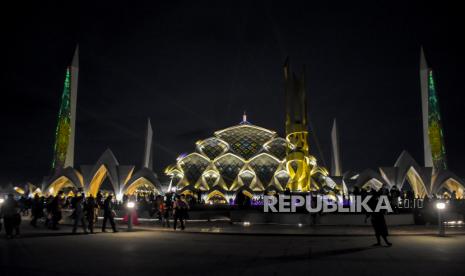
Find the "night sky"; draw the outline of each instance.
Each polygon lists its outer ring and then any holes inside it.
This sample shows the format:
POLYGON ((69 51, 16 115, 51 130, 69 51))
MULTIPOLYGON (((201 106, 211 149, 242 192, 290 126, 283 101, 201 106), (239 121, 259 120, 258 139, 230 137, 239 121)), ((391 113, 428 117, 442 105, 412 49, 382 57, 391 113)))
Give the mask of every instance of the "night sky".
POLYGON ((284 131, 284 89, 282 65, 288 55, 295 71, 306 65, 309 114, 312 136, 310 141, 311 151, 323 163, 330 164, 330 131, 333 118, 338 120, 342 154, 343 170, 360 170, 392 165, 404 148, 422 165, 423 154, 419 70, 419 48, 423 44, 430 65, 436 73, 449 167, 460 176, 465 176, 465 135, 463 119, 465 83, 464 9, 441 0, 432 5, 421 2, 372 1, 364 4, 351 1, 324 6, 308 1, 303 2, 281 1, 153 1, 151 6, 133 6, 133 1, 84 4, 49 4, 40 0, 40 4, 2 7, 3 62, 1 86, 2 99, 1 103, 0 184, 32 182, 37 183, 50 172, 56 123, 66 66, 70 63, 76 44, 80 46, 80 62, 75 165, 93 164, 106 148, 111 148, 121 164, 141 165, 143 152, 146 121, 150 116, 154 130, 154 170, 161 176, 165 166, 173 162, 180 153, 193 151, 195 141, 212 136, 214 131, 239 123, 244 109, 253 124, 278 131, 281 136, 284 131))

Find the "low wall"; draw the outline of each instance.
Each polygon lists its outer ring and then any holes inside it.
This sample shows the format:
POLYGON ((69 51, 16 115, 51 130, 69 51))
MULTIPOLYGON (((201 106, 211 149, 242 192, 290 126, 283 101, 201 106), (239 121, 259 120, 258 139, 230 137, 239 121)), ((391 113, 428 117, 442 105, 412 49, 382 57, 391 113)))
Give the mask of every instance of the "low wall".
MULTIPOLYGON (((242 222, 247 221, 253 223, 264 224, 268 223, 281 224, 302 224, 307 225, 311 224, 324 225, 351 225, 355 226, 360 225, 365 225, 365 214, 340 214, 334 213, 319 215, 313 215, 306 213, 265 213, 260 210, 239 210, 210 209, 206 210, 193 210, 189 212, 189 220, 229 220, 232 222, 242 222)), ((415 224, 413 213, 408 214, 394 214, 386 215, 386 220, 387 224, 392 226, 399 225, 411 225, 415 224)), ((451 212, 444 214, 444 221, 457 221, 464 220, 463 215, 451 212)), ((434 225, 437 221, 436 213, 432 213, 433 217, 428 218, 428 221, 434 225)), ((73 212, 67 209, 63 214, 64 220, 69 220, 69 216, 73 212)), ((117 217, 122 217, 127 213, 123 209, 117 212, 117 217)), ((149 218, 148 213, 144 212, 138 215, 142 218, 149 218)), ((103 215, 101 211, 99 215, 103 215)))
MULTIPOLYGON (((310 224, 325 225, 366 225, 365 220, 365 215, 361 214, 327 214, 320 216, 321 215, 301 214, 295 213, 289 214, 279 213, 281 214, 273 213, 266 213, 236 210, 238 211, 231 211, 231 221, 236 222, 240 222, 247 221, 253 223, 265 223, 288 224, 298 224, 300 223, 306 225, 310 224)), ((386 223, 389 225, 414 225, 414 219, 412 214, 393 214, 386 216, 386 223)))

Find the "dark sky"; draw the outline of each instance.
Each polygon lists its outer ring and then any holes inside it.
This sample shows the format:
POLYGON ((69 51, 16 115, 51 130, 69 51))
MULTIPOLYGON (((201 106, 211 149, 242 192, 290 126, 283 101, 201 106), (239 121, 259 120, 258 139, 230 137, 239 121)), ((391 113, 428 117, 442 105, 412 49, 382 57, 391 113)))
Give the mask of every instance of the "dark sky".
POLYGON ((195 141, 209 137, 214 131, 239 123, 244 109, 253 124, 276 130, 282 135, 284 127, 284 97, 282 65, 287 55, 297 71, 306 64, 309 114, 315 139, 311 140, 311 151, 329 164, 330 129, 333 118, 338 118, 344 170, 360 170, 392 165, 403 149, 409 151, 419 162, 423 161, 419 73, 419 47, 423 44, 430 64, 436 72, 449 167, 461 176, 465 176, 465 136, 463 119, 465 83, 464 78, 464 9, 442 0, 430 5, 425 2, 401 1, 374 1, 358 4, 354 1, 334 2, 326 6, 309 1, 236 1, 153 1, 150 6, 133 6, 132 1, 84 4, 48 4, 42 1, 34 6, 22 5, 2 8, 3 51, 2 97, 1 106, 0 183, 29 181, 38 182, 50 171, 56 122, 66 65, 70 62, 76 43, 80 46, 80 63, 76 147, 76 164, 92 164, 106 148, 111 148, 121 163, 141 166, 146 118, 151 118, 155 134, 155 169, 158 174, 181 153, 193 151, 195 141))

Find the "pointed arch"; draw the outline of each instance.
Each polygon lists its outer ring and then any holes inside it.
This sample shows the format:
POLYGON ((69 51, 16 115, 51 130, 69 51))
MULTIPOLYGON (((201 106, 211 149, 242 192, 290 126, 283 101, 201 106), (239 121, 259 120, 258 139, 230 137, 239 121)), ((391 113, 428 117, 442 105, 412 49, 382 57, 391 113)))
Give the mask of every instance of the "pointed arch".
POLYGON ((100 187, 107 176, 108 172, 107 168, 103 163, 97 170, 95 174, 93 175, 92 179, 89 184, 88 187, 87 193, 95 197, 99 191, 100 187))
POLYGON ((383 184, 380 180, 375 178, 372 178, 367 181, 360 187, 363 189, 365 189, 369 187, 377 191, 382 188, 383 184))
POLYGON ((415 197, 422 198, 426 197, 428 195, 428 191, 425 185, 425 184, 417 171, 412 165, 408 170, 405 177, 407 181, 410 185, 415 195, 415 197))
POLYGON ((60 176, 51 183, 48 187, 48 188, 46 192, 54 196, 61 190, 65 188, 79 188, 66 176, 60 176))
POLYGON ((361 173, 360 174, 357 178, 355 186, 362 188, 370 187, 376 190, 376 191, 380 189, 385 183, 381 175, 377 172, 371 169, 367 169, 361 173))
POLYGON ((458 199, 460 199, 464 198, 465 194, 465 189, 464 185, 461 184, 460 181, 454 178, 450 177, 443 181, 438 187, 437 191, 441 190, 441 188, 443 188, 447 189, 450 193, 455 192, 458 199))
POLYGON ((153 182, 144 177, 140 177, 134 181, 128 186, 126 188, 124 192, 123 190, 123 194, 133 195, 139 188, 145 188, 148 190, 154 190, 156 193, 161 194, 161 192, 153 182))

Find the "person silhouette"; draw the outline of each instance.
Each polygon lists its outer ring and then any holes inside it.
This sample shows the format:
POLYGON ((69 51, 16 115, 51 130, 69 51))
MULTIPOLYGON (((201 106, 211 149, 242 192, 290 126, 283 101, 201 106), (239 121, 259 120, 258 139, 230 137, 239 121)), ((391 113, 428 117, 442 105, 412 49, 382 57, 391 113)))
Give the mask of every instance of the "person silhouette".
POLYGON ((376 207, 378 203, 380 194, 373 190, 371 193, 371 198, 368 203, 369 207, 374 211, 366 214, 365 223, 370 216, 371 220, 371 223, 374 230, 377 242, 372 246, 381 246, 381 237, 388 247, 392 246, 392 243, 388 241, 387 236, 389 235, 387 225, 385 219, 385 210, 375 211, 376 207))
POLYGON ((78 224, 81 224, 84 234, 88 234, 86 222, 85 213, 84 199, 84 195, 80 195, 82 196, 77 196, 74 204, 73 221, 74 219, 72 232, 74 235, 77 231, 78 224))
POLYGON ((118 232, 115 225, 114 218, 116 214, 114 210, 114 205, 112 201, 112 196, 111 194, 104 200, 103 207, 103 217, 104 215, 102 226, 102 232, 106 232, 106 227, 107 221, 109 221, 112 228, 113 232, 118 232))

